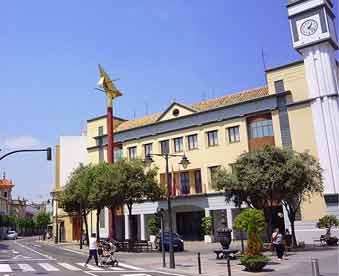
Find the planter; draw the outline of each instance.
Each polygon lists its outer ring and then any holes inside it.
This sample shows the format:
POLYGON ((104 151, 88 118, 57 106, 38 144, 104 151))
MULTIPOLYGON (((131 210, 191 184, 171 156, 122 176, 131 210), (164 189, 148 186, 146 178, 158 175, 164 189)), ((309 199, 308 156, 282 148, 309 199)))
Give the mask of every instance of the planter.
POLYGON ((150 234, 149 239, 152 244, 155 244, 156 236, 157 235, 151 235, 150 234))
POLYGON ((214 241, 214 236, 212 235, 204 235, 204 239, 205 243, 213 243, 214 241))
POLYGON ((268 257, 258 255, 260 256, 243 256, 240 258, 241 264, 241 265, 245 266, 245 269, 250 272, 260 272, 267 264, 270 259, 268 257))
POLYGON ((329 237, 329 238, 325 240, 327 245, 329 246, 333 246, 338 244, 338 238, 336 237, 329 237))

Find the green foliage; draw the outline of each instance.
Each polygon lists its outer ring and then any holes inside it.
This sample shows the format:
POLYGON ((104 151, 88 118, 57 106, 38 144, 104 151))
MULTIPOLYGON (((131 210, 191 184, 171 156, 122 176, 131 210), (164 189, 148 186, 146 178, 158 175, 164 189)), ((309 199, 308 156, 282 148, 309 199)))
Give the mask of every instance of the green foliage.
POLYGON ((333 227, 337 227, 339 224, 339 220, 335 217, 337 216, 331 215, 326 215, 319 219, 319 221, 317 223, 317 227, 320 228, 326 228, 329 234, 330 234, 331 228, 333 227))
POLYGON ((48 225, 51 221, 51 214, 44 212, 40 212, 36 215, 35 220, 36 226, 41 229, 46 229, 48 225))
POLYGON ((212 217, 208 216, 203 218, 202 217, 202 221, 201 226, 202 230, 205 235, 211 235, 212 233, 212 217))
POLYGON ((157 235, 159 232, 160 227, 161 227, 160 223, 160 219, 154 215, 153 216, 149 218, 147 225, 148 231, 150 235, 157 235))
POLYGON ((270 261, 270 258, 266 256, 259 255, 253 256, 248 256, 244 255, 246 256, 241 256, 240 259, 241 264, 245 266, 248 271, 256 272, 257 271, 261 271, 264 266, 270 261))
POLYGON ((242 230, 247 232, 248 238, 246 253, 249 256, 253 256, 260 255, 262 250, 262 242, 259 236, 264 232, 266 227, 265 218, 263 211, 257 209, 253 209, 249 208, 241 212, 235 219, 233 227, 238 230, 242 230))
POLYGON ((0 215, 0 226, 9 227, 10 227, 14 228, 17 224, 17 218, 15 216, 5 215, 0 215))
POLYGON ((307 152, 300 153, 290 150, 267 146, 260 150, 242 153, 233 165, 233 172, 230 172, 224 168, 219 170, 212 179, 212 183, 216 189, 225 191, 226 202, 233 201, 239 207, 244 201, 249 207, 261 209, 261 208, 270 207, 273 202, 281 202, 286 208, 292 229, 293 240, 295 243, 294 221, 298 210, 302 201, 305 200, 315 193, 323 192, 322 171, 318 161, 307 152))

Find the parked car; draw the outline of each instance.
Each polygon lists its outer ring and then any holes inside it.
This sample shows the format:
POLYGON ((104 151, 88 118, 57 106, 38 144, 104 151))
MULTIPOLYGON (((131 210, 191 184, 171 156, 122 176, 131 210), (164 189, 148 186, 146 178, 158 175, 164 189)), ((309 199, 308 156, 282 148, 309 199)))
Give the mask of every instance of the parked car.
POLYGON ((6 239, 9 240, 13 240, 17 239, 18 235, 18 233, 16 231, 12 230, 8 230, 6 234, 6 239))
MULTIPOLYGON (((182 238, 179 234, 176 233, 172 233, 173 245, 174 250, 177 251, 184 251, 184 242, 182 238)), ((168 232, 164 232, 164 245, 165 251, 169 251, 170 237, 170 233, 168 232)), ((161 234, 158 234, 156 237, 155 244, 156 248, 160 251, 162 250, 162 239, 161 234)))

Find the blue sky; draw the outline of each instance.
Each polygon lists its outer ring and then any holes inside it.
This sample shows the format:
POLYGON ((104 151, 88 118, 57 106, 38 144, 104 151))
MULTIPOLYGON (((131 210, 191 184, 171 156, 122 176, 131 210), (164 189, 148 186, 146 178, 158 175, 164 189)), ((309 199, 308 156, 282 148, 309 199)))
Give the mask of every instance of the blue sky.
MULTIPOLYGON (((79 135, 87 119, 105 113, 105 98, 94 89, 98 80, 97 64, 101 63, 113 78, 120 78, 117 85, 125 95, 117 100, 115 114, 128 119, 163 110, 174 100, 187 104, 245 89, 264 85, 264 79, 261 49, 264 49, 268 67, 284 64, 301 58, 292 47, 287 17, 286 0, 235 1, 223 0, 142 0, 55 1, 12 1, 1 2, 0 31, 0 66, 1 102, 0 107, 0 147, 3 151, 23 147, 43 147, 56 144, 60 135, 79 135)), ((46 198, 54 182, 54 163, 45 161, 45 154, 20 154, 0 162, 0 171, 5 170, 7 174, 16 184, 15 194, 32 199, 46 198)))

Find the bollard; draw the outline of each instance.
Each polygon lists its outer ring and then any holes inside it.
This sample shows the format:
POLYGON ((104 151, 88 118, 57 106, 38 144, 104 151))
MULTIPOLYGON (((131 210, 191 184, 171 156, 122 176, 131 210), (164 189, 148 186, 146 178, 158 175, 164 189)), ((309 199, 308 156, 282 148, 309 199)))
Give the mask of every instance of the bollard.
POLYGON ((201 274, 201 261, 200 252, 197 253, 198 257, 198 273, 201 274))
POLYGON ((319 260, 315 258, 313 258, 311 259, 312 267, 312 276, 320 276, 319 265, 319 260))
POLYGON ((230 262, 230 258, 228 255, 227 260, 227 264, 228 276, 231 276, 231 269, 230 262))

